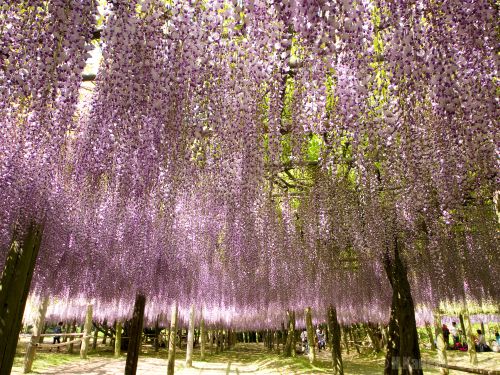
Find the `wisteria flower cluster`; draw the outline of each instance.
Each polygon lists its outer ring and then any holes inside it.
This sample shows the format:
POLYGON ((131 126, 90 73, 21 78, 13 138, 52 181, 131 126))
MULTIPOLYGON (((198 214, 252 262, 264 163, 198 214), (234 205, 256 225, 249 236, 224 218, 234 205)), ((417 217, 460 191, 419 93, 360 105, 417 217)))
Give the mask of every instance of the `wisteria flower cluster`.
POLYGON ((93 300, 97 319, 123 318, 129 314, 137 291, 148 296, 147 318, 165 317, 170 304, 178 302, 185 317, 192 302, 202 307, 207 321, 222 321, 249 327, 277 326, 286 310, 311 306, 319 313, 333 303, 342 322, 387 321, 392 294, 383 263, 395 235, 401 239, 415 303, 432 308, 444 300, 498 300, 500 294, 497 239, 498 212, 493 199, 498 190, 497 11, 491 1, 355 1, 200 1, 124 0, 110 2, 100 35, 103 53, 90 102, 84 111, 76 111, 83 71, 96 29, 96 2, 91 0, 4 1, 0 7, 0 241, 2 261, 14 230, 34 220, 44 224, 43 239, 32 287, 33 296, 51 295, 62 301, 49 314, 66 318, 82 315, 85 301, 93 300))

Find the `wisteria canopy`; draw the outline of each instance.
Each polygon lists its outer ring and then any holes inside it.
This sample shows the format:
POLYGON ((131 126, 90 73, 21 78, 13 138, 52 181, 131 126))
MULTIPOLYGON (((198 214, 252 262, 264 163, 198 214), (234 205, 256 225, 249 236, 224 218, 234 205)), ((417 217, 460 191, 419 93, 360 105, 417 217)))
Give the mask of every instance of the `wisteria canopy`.
POLYGON ((101 9, 95 0, 3 0, 0 9, 0 263, 4 264, 14 232, 25 230, 33 221, 43 226, 43 237, 30 291, 33 297, 55 296, 59 302, 51 313, 63 318, 82 316, 85 302, 93 300, 96 318, 122 318, 129 315, 137 292, 147 296, 146 317, 154 319, 176 301, 185 315, 192 302, 203 308, 205 319, 230 321, 237 326, 278 326, 286 310, 311 306, 319 313, 333 303, 342 322, 388 321, 392 292, 384 265, 396 238, 401 244, 401 256, 406 266, 415 304, 431 309, 443 301, 498 301, 500 297, 500 263, 498 259, 498 128, 498 6, 490 0, 359 0, 213 1, 161 0, 114 0, 101 9), (99 42, 103 54, 96 77, 83 75, 89 53, 99 42), (92 81, 82 90, 82 79, 92 81), (81 101, 83 90, 90 99, 81 101))

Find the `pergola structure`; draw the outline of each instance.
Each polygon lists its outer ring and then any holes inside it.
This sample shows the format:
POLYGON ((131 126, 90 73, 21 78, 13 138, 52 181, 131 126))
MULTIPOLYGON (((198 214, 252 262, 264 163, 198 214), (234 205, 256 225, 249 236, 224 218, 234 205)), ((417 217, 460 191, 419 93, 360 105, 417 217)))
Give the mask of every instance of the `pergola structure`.
MULTIPOLYGON (((93 318, 124 320, 134 311, 134 332, 140 332, 144 320, 154 322, 174 305, 173 325, 180 310, 186 320, 196 305, 207 324, 221 323, 234 328, 276 328, 295 311, 305 311, 310 336, 313 316, 327 316, 335 347, 340 347, 339 323, 370 322, 388 326, 387 364, 395 357, 420 360, 414 310, 416 303, 434 312, 444 300, 461 304, 466 317, 468 304, 498 303, 500 287, 498 255, 498 7, 491 1, 261 1, 206 1, 128 0, 101 2, 93 0, 5 1, 0 6, 0 258, 5 266, 0 283, 0 375, 10 371, 27 295, 41 299, 51 296, 65 302, 65 308, 53 313, 63 318, 83 317, 80 300, 93 301, 93 318), (97 42, 103 50, 97 73, 85 71, 86 61, 97 42), (88 101, 80 101, 82 82, 92 82, 88 101)), ((340 351, 334 350, 333 361, 337 373, 343 372, 340 351)), ((405 373, 421 374, 409 361, 400 362, 405 373)), ((134 373, 137 359, 132 349, 128 373, 134 373)))

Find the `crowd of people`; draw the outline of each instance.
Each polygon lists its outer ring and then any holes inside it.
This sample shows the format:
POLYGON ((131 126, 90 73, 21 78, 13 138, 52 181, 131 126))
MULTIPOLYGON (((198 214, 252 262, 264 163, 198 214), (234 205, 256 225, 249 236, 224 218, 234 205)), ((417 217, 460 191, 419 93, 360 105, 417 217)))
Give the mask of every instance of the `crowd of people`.
MULTIPOLYGON (((468 351, 468 346, 466 337, 464 332, 458 327, 457 322, 453 322, 450 328, 445 324, 442 325, 442 331, 445 344, 448 349, 453 350, 468 351)), ((488 343, 484 332, 480 329, 477 329, 474 338, 475 348, 477 352, 500 352, 500 335, 498 331, 495 331, 495 339, 488 343)), ((315 332, 313 345, 315 345, 319 352, 326 349, 326 339, 324 330, 319 325, 315 332)), ((310 345, 306 328, 304 328, 300 334, 300 338, 302 346, 302 351, 305 355, 309 354, 310 345)), ((435 341, 437 344, 437 337, 435 341)))
MULTIPOLYGON (((442 324, 442 331, 445 344, 448 349, 464 351, 468 351, 468 346, 466 338, 464 332, 458 328, 456 322, 452 322, 452 325, 450 329, 446 324, 442 324), (452 339, 452 343, 450 345, 450 334, 452 339)), ((500 352, 500 335, 497 330, 495 333, 495 340, 491 341, 491 348, 488 344, 484 332, 480 329, 476 330, 477 335, 473 337, 475 348, 477 352, 488 352, 492 351, 496 352, 500 352)))

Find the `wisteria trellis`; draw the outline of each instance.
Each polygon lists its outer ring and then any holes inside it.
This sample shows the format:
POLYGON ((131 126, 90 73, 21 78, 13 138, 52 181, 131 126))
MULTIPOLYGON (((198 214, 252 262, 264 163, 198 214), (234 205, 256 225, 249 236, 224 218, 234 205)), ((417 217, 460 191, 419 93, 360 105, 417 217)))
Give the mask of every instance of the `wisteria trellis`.
POLYGON ((205 309, 207 320, 230 320, 239 325, 276 325, 285 309, 312 306, 319 311, 334 302, 342 321, 380 321, 388 319, 391 292, 381 259, 395 232, 405 240, 404 254, 416 302, 433 307, 443 299, 499 300, 497 220, 493 198, 498 186, 497 10, 491 1, 346 1, 111 1, 101 34, 103 54, 91 102, 82 113, 76 111, 82 74, 96 24, 96 2, 91 0, 5 1, 0 6, 0 122, 0 243, 4 260, 14 225, 21 227, 33 218, 46 226, 32 286, 33 295, 48 294, 69 302, 52 313, 65 317, 83 313, 79 299, 95 299, 97 318, 128 315, 137 290, 148 297, 147 317, 154 318, 176 300, 185 309, 194 301, 205 309), (307 174, 307 182, 286 192, 275 183, 286 172, 307 174), (311 140, 319 142, 319 156, 310 161, 311 140))

